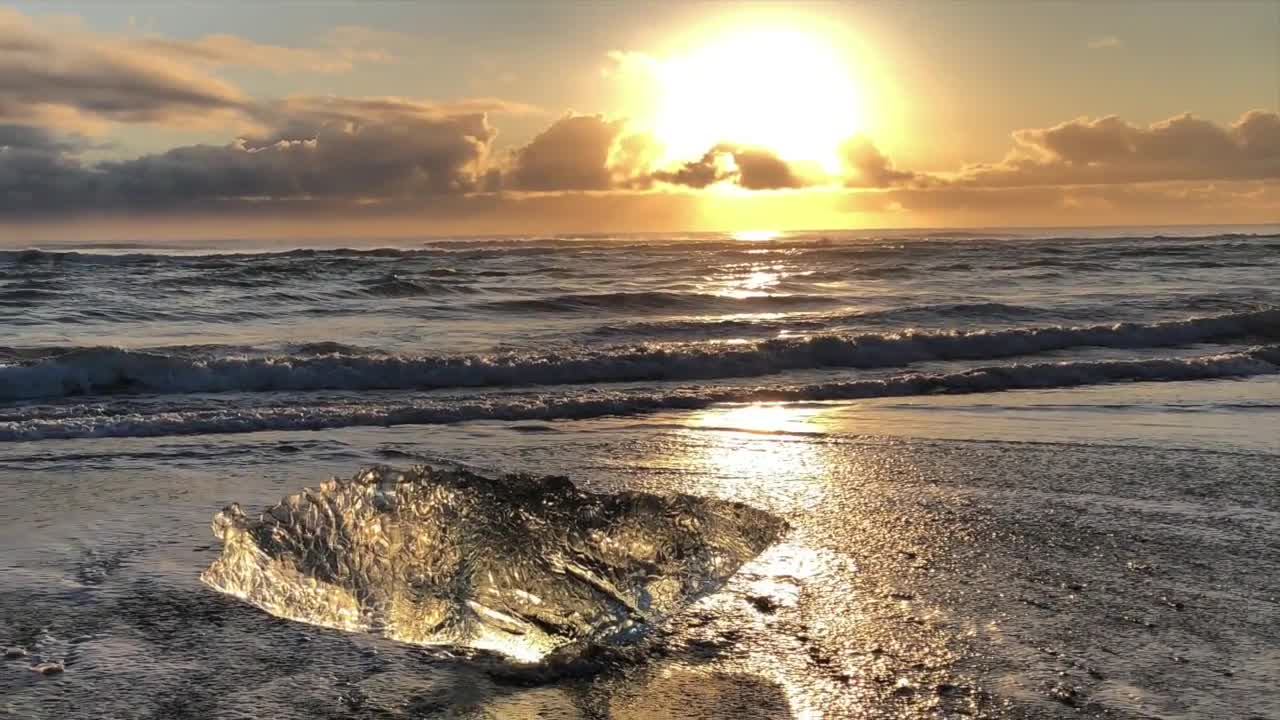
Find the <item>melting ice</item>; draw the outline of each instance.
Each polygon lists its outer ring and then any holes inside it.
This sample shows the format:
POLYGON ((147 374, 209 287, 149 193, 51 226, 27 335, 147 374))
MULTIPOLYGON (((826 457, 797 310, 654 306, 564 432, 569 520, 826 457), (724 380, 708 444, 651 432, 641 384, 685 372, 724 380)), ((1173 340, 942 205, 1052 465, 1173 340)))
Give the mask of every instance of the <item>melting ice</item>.
POLYGON ((404 473, 380 466, 291 495, 253 519, 234 503, 215 515, 211 528, 223 545, 222 555, 200 577, 207 584, 280 617, 341 630, 374 632, 404 643, 494 651, 525 664, 572 654, 594 644, 623 644, 668 614, 721 586, 737 569, 773 543, 786 528, 781 519, 743 504, 685 495, 661 496, 630 492, 608 495, 581 491, 565 478, 509 475, 494 480, 465 471, 416 467, 404 473))

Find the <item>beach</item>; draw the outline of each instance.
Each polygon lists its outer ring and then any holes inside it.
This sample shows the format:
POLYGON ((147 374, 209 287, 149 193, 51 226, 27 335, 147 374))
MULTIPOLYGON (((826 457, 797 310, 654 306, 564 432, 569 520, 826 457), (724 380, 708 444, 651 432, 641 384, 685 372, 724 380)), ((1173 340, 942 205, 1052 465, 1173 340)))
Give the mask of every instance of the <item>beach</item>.
POLYGON ((1280 365, 1275 364, 1274 237, 1261 233, 1163 237, 1144 232, 1133 238, 794 238, 771 244, 696 237, 679 248, 588 239, 475 241, 361 253, 331 249, 231 255, 224 249, 123 248, 3 253, 5 323, 21 329, 0 363, 0 644, 16 650, 0 664, 0 717, 24 718, 755 717, 1280 718, 1278 602, 1280 365), (791 529, 715 591, 660 624, 629 653, 562 676, 530 678, 487 660, 279 619, 202 585, 198 576, 220 553, 209 522, 230 501, 254 513, 303 488, 384 463, 565 476, 591 492, 680 493, 742 502, 784 519, 791 529), (136 289, 100 292, 126 264, 136 289))

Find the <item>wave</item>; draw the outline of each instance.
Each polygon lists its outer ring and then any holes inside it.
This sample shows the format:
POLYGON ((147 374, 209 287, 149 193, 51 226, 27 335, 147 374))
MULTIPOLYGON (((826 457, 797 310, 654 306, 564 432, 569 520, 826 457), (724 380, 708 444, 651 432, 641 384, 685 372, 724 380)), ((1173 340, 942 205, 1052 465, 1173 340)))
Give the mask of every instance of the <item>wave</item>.
POLYGON ((1160 253, 1191 252, 1182 248, 1245 248, 1276 249, 1280 235, 1266 227, 1256 232, 1240 232, 1172 234, 1151 232, 1066 234, 1049 232, 949 231, 913 231, 897 233, 860 234, 847 232, 788 234, 766 243, 745 243, 714 234, 664 235, 603 235, 584 237, 490 236, 425 242, 415 247, 325 247, 272 249, 228 241, 215 245, 84 242, 52 244, 40 248, 0 249, 0 262, 7 260, 27 261, 54 258, 106 260, 155 257, 166 258, 210 259, 348 257, 392 258, 422 256, 458 255, 469 252, 495 252, 527 251, 531 253, 571 250, 666 251, 682 252, 692 246, 704 251, 751 251, 763 249, 802 250, 806 249, 901 250, 907 247, 953 248, 958 247, 998 248, 1040 246, 1050 252, 1068 251, 1077 246, 1119 247, 1128 251, 1160 253))
POLYGON ((7 305, 14 305, 23 307, 32 305, 41 301, 59 299, 65 297, 64 293, 53 290, 38 288, 15 288, 13 289, 0 289, 0 304, 7 305))
POLYGON ((420 390, 465 387, 517 386, 752 377, 793 370, 828 368, 894 368, 927 361, 988 360, 1082 347, 1149 348, 1280 336, 1280 309, 1149 324, 1124 323, 1104 326, 1028 328, 965 332, 905 332, 782 338, 752 342, 622 346, 600 350, 587 349, 558 353, 451 356, 343 355, 196 358, 116 349, 88 349, 20 365, 0 365, 0 401, 120 393, 193 393, 337 390, 420 390))
POLYGON ((455 283, 449 283, 438 281, 419 281, 397 275, 393 275, 362 286, 362 292, 373 297, 394 298, 403 298, 474 292, 472 288, 455 283))
POLYGON ((837 298, 808 295, 764 295, 740 297, 700 293, 689 293, 658 291, 639 291, 635 292, 572 293, 550 297, 504 300, 485 303, 484 307, 499 310, 517 310, 527 312, 576 312, 605 310, 612 311, 686 310, 694 312, 743 312, 787 308, 825 306, 837 302, 837 298))
POLYGON ((590 647, 626 644, 639 638, 658 621, 723 585, 739 568, 775 542, 787 528, 783 520, 740 503, 685 495, 661 496, 631 492, 608 495, 580 491, 567 478, 512 475, 491 479, 465 471, 416 467, 406 473, 378 467, 289 496, 252 519, 234 504, 215 515, 211 528, 222 544, 222 555, 200 575, 204 583, 279 617, 345 631, 376 632, 393 640, 423 646, 443 646, 495 652, 521 664, 573 659, 590 647))
POLYGON ((914 305, 881 310, 865 310, 849 312, 791 314, 786 316, 681 318, 608 324, 589 330, 586 335, 598 337, 663 337, 695 335, 721 337, 742 333, 763 333, 815 331, 845 326, 956 319, 969 320, 984 318, 1007 320, 1031 318, 1063 318, 1063 311, 1044 308, 995 302, 949 303, 914 305))
POLYGON ((511 422, 635 415, 668 410, 695 410, 723 403, 812 402, 1062 388, 1118 382, 1170 382, 1240 378, 1280 373, 1280 346, 1271 345, 1240 352, 1186 358, 1115 361, 1035 363, 983 367, 956 373, 909 373, 881 379, 780 386, 704 387, 675 389, 670 391, 580 391, 558 394, 499 394, 402 402, 240 407, 219 403, 205 409, 76 413, 72 408, 58 416, 36 406, 25 417, 0 422, 0 442, 111 437, 145 437, 267 431, 315 430, 357 426, 424 425, 486 420, 511 422))

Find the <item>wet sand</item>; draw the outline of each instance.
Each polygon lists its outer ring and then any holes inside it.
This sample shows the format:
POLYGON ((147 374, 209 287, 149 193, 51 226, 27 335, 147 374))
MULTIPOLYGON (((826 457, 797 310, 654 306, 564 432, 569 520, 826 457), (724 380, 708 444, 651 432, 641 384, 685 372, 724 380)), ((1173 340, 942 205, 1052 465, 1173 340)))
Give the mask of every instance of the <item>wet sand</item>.
POLYGON ((1102 443, 933 440, 855 435, 821 421, 829 409, 796 406, 765 418, 724 411, 642 421, 609 420, 506 426, 484 424, 142 440, 77 441, 75 455, 52 441, 6 448, 0 482, 0 644, 26 649, 26 655, 0 661, 0 718, 744 717, 1280 718, 1280 598, 1273 584, 1280 571, 1280 466, 1274 453, 1102 443), (208 518, 231 498, 259 508, 300 487, 377 461, 405 465, 442 456, 486 468, 568 474, 591 489, 691 493, 741 500, 786 517, 794 530, 714 594, 682 613, 631 654, 603 659, 595 671, 549 680, 506 673, 501 666, 279 620, 200 586, 196 576, 217 554, 208 518), (65 663, 65 672, 45 675, 31 669, 46 660, 65 663))

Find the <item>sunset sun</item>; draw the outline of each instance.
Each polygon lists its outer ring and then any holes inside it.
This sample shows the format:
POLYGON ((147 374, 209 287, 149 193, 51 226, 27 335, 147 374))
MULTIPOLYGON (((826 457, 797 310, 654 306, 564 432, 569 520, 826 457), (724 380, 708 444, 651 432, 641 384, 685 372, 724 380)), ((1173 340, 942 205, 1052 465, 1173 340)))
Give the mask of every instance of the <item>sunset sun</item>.
POLYGON ((720 142, 762 147, 794 163, 817 163, 825 172, 834 173, 840 168, 838 149, 842 141, 860 131, 865 123, 862 94, 846 61, 828 40, 815 33, 791 29, 756 28, 724 34, 684 54, 662 62, 657 69, 660 98, 653 132, 671 158, 695 157, 720 142))

